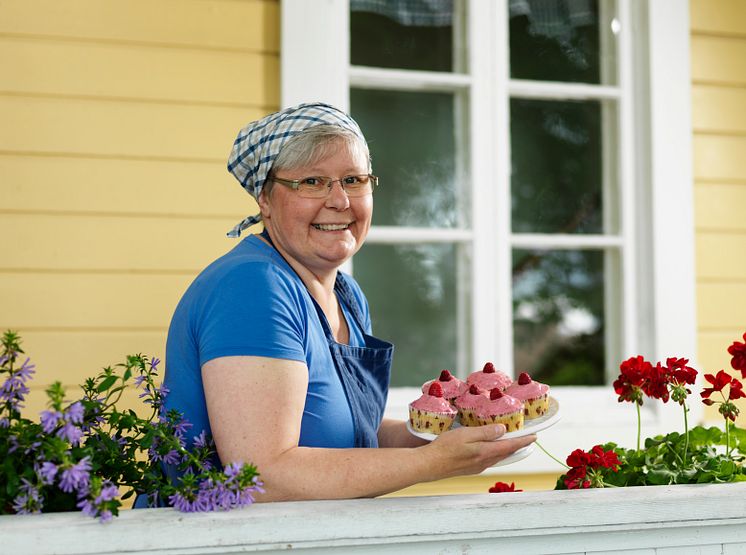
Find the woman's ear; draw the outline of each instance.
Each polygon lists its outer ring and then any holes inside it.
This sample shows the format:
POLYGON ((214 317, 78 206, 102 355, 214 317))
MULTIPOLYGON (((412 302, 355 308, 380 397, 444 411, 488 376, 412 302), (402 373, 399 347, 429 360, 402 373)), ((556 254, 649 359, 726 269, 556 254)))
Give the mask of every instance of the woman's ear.
POLYGON ((260 194, 257 200, 258 205, 263 219, 267 219, 271 217, 271 213, 269 195, 265 188, 260 194))

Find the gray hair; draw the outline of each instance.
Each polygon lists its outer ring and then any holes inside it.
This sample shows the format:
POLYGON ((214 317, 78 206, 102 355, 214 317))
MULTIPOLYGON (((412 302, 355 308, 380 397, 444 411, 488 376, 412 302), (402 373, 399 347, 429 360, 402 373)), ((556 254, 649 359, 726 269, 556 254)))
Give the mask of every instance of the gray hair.
POLYGON ((319 125, 309 128, 289 139, 277 156, 269 173, 270 178, 266 182, 264 186, 264 193, 270 195, 274 185, 271 178, 278 171, 294 169, 303 166, 312 165, 335 153, 341 144, 348 154, 355 158, 360 157, 367 161, 367 170, 370 174, 372 168, 369 150, 366 143, 359 135, 348 129, 334 125, 319 125))

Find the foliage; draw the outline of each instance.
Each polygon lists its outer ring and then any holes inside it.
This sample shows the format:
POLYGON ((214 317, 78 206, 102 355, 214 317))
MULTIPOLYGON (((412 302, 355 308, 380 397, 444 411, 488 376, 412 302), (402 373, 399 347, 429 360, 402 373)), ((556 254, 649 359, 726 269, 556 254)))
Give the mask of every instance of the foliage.
MULTIPOLYGON (((567 459, 568 471, 557 480, 556 489, 566 489, 746 481, 744 462, 746 458, 746 431, 733 425, 739 414, 739 409, 733 401, 746 397, 741 380, 722 370, 715 375, 706 373, 704 377, 709 386, 699 392, 703 403, 709 406, 716 405, 724 420, 724 428, 697 426, 689 430, 687 419, 688 409, 686 401, 691 391, 688 387, 696 382, 697 371, 688 366, 688 359, 668 358, 665 364, 660 362, 654 365, 638 355, 620 364, 620 374, 613 386, 620 402, 630 402, 636 405, 638 420, 637 449, 625 449, 613 443, 593 447, 590 451, 575 450, 567 459), (646 439, 640 448, 640 407, 646 398, 658 400, 665 403, 670 399, 682 405, 684 420, 684 433, 674 432, 646 439), (713 394, 718 394, 720 399, 713 399, 713 394)), ((727 350, 732 356, 731 366, 746 379, 746 333, 744 343, 734 342, 727 350)))
POLYGON ((48 406, 36 422, 20 416, 35 368, 28 357, 19 365, 23 352, 18 334, 8 330, 3 334, 0 355, 0 378, 6 378, 0 388, 0 514, 67 511, 78 509, 105 522, 117 514, 122 501, 138 492, 147 495, 151 506, 169 505, 183 511, 225 510, 253 503, 253 493, 262 491, 256 467, 249 464, 231 464, 220 470, 216 463, 214 444, 204 431, 188 440, 187 431, 191 426, 177 410, 164 410, 163 404, 168 392, 164 386, 157 386, 159 360, 140 355, 128 356, 125 362, 102 370, 96 377, 88 378, 82 386, 82 396, 74 402, 65 402, 65 391, 59 381, 47 388, 48 406), (130 409, 118 410, 117 405, 127 387, 136 387, 149 415, 145 419, 130 409), (169 480, 164 465, 170 465, 180 477, 169 480))

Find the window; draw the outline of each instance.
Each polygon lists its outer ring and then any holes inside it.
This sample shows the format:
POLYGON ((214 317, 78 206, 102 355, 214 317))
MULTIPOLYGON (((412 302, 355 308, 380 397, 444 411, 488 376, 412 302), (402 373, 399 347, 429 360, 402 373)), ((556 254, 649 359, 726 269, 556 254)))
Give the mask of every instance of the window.
MULTIPOLYGON (((331 0, 322 4, 283 0, 282 86, 283 106, 317 98, 350 110, 368 137, 381 187, 376 193, 373 226, 365 248, 353 260, 353 272, 370 299, 375 332, 397 343, 389 413, 405 418, 407 402, 417 395, 416 386, 446 367, 463 376, 489 360, 509 373, 525 370, 551 384, 562 408, 563 422, 541 442, 559 454, 604 440, 632 444, 634 413, 618 405, 609 386, 622 359, 638 353, 656 361, 675 354, 695 359, 693 248, 691 189, 690 149, 688 49, 688 12, 685 3, 617 0, 553 1, 527 0, 428 2, 418 1, 331 0)), ((645 406, 644 434, 671 426, 672 411, 645 406)), ((522 470, 555 469, 554 463, 534 454, 522 470)))

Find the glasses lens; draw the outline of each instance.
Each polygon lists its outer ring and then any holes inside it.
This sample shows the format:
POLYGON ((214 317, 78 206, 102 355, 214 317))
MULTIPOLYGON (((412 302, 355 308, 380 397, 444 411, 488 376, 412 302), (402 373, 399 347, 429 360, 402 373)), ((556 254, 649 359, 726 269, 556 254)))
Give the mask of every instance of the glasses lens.
POLYGON ((301 179, 298 188, 298 192, 301 196, 309 198, 318 198, 325 197, 329 190, 330 178, 321 176, 312 176, 301 179))
POLYGON ((319 176, 308 177, 300 180, 297 190, 299 195, 306 198, 324 198, 330 193, 334 183, 338 181, 347 195, 350 197, 357 197, 366 195, 372 193, 373 187, 376 181, 376 177, 365 174, 349 176, 336 180, 329 177, 319 176))

